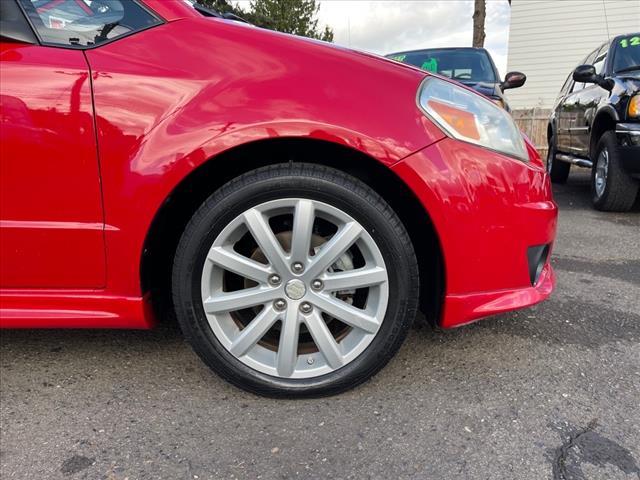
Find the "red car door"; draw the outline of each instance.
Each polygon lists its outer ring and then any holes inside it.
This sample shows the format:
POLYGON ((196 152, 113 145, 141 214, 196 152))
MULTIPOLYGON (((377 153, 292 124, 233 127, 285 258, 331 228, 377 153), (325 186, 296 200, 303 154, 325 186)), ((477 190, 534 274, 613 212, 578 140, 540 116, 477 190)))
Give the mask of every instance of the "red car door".
POLYGON ((0 288, 97 288, 105 285, 105 267, 104 226, 89 69, 82 51, 2 39, 0 50, 0 288))

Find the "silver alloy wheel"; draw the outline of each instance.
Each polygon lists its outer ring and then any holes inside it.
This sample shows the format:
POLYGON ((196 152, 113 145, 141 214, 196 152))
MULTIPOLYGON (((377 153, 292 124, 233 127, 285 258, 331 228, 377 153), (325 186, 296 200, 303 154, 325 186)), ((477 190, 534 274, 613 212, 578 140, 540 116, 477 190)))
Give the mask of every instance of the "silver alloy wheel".
POLYGON ((596 165, 595 178, 595 188, 596 194, 598 198, 602 197, 605 191, 608 174, 609 159, 608 150, 605 148, 603 148, 600 153, 598 157, 596 165))
POLYGON ((218 235, 208 253, 201 277, 201 292, 204 310, 209 324, 216 337, 227 350, 247 366, 269 375, 284 378, 309 378, 327 374, 351 362, 362 353, 375 337, 380 328, 386 312, 389 290, 387 271, 380 250, 373 239, 359 223, 340 209, 319 201, 297 198, 286 198, 267 202, 249 209, 229 223, 218 235), (277 232, 271 226, 279 221, 277 232), (239 279, 244 288, 237 288, 239 279))

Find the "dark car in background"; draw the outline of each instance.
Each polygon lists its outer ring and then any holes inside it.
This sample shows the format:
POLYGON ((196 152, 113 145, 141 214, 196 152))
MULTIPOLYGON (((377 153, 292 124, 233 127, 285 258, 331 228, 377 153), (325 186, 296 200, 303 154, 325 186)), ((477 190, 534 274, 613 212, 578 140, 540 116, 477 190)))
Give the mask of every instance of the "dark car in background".
POLYGON ((526 80, 526 76, 520 72, 509 72, 505 77, 504 82, 500 80, 500 76, 488 51, 483 48, 459 47, 461 48, 441 48, 407 51, 390 54, 385 57, 415 66, 427 71, 451 78, 483 94, 508 111, 511 111, 503 94, 506 89, 522 87, 526 80))
POLYGON ((633 206, 640 188, 640 33, 616 36, 593 50, 569 76, 561 90, 550 117, 547 132, 549 150, 547 162, 547 168, 554 183, 565 183, 568 177, 571 164, 592 169, 591 184, 592 200, 595 208, 606 211, 627 211, 633 206))

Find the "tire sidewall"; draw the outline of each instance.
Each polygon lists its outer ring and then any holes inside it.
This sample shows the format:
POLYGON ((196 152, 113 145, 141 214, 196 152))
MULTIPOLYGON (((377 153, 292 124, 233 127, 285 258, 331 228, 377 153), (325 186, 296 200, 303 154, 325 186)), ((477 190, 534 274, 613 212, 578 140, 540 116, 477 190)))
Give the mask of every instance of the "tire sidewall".
POLYGON ((602 211, 625 212, 630 210, 633 206, 637 198, 640 187, 639 182, 631 177, 624 169, 616 135, 614 131, 607 131, 601 137, 598 142, 592 159, 593 165, 591 175, 591 194, 593 206, 597 209, 602 211), (605 147, 608 152, 608 169, 606 182, 604 191, 602 195, 598 197, 595 187, 595 174, 597 167, 597 163, 600 153, 605 147))
POLYGON ((571 164, 557 160, 555 157, 557 153, 556 142, 556 134, 554 131, 548 143, 548 150, 546 171, 553 183, 560 184, 566 183, 570 172, 571 164))
POLYGON ((382 367, 395 352, 406 335, 415 315, 418 284, 412 285, 412 275, 417 281, 417 267, 414 252, 409 242, 399 241, 397 228, 402 226, 389 207, 372 191, 358 181, 336 172, 345 181, 337 183, 313 174, 296 168, 294 172, 261 178, 259 173, 242 186, 219 189, 201 208, 185 231, 179 248, 184 254, 176 259, 174 267, 174 299, 179 320, 185 334, 204 361, 223 377, 244 388, 264 394, 279 395, 285 394, 312 395, 341 391, 365 380, 382 367), (384 259, 389 281, 389 299, 384 319, 376 336, 363 352, 350 363, 335 371, 318 377, 306 379, 284 379, 268 375, 250 368, 227 351, 209 327, 202 303, 200 285, 203 266, 210 247, 225 226, 248 209, 269 201, 282 198, 307 198, 329 204, 343 211, 360 223, 375 241, 384 259))
POLYGON ((556 153, 555 142, 555 136, 553 133, 549 140, 548 145, 548 149, 546 169, 547 173, 551 175, 555 160, 554 158, 556 153))

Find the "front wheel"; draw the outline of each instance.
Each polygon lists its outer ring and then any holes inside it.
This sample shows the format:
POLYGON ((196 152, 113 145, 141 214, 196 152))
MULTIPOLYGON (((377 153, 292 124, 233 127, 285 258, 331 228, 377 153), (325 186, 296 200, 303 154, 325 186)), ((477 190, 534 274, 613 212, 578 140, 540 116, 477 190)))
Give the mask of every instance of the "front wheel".
POLYGON ((615 132, 609 131, 603 134, 598 143, 592 169, 591 182, 592 201, 595 208, 604 211, 626 212, 631 209, 638 194, 639 184, 625 172, 621 165, 615 132))
POLYGON ((249 391, 274 396, 314 396, 338 393, 365 381, 385 365, 399 348, 413 321, 417 307, 419 281, 415 255, 406 230, 397 216, 384 200, 363 183, 337 170, 310 164, 284 164, 259 169, 239 177, 222 187, 203 204, 188 224, 177 249, 173 273, 173 291, 177 317, 185 335, 201 358, 223 378, 249 391))

